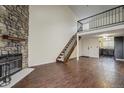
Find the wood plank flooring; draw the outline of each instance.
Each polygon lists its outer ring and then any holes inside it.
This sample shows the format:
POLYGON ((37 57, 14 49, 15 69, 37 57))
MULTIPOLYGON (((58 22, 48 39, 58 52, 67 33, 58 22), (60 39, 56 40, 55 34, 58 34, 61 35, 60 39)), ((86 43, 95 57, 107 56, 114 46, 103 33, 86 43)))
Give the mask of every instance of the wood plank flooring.
POLYGON ((88 58, 80 57, 80 59, 77 63, 76 59, 71 60, 66 64, 58 63, 54 63, 43 65, 41 65, 34 68, 36 68, 33 72, 23 79, 20 82, 13 86, 15 88, 96 88, 103 87, 101 88, 108 87, 124 87, 124 62, 117 62, 113 60, 115 59, 108 57, 103 57, 99 59, 92 58, 88 58))

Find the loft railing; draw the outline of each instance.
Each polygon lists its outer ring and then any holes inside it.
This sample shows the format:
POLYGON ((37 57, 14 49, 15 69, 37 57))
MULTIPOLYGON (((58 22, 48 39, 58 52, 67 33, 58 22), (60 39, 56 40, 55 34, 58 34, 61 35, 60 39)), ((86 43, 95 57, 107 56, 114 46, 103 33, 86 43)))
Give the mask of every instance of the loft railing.
POLYGON ((77 26, 78 24, 78 32, 83 31, 83 32, 88 31, 89 31, 102 28, 111 26, 116 25, 118 25, 124 23, 124 5, 123 5, 116 7, 100 13, 86 18, 79 20, 77 26))

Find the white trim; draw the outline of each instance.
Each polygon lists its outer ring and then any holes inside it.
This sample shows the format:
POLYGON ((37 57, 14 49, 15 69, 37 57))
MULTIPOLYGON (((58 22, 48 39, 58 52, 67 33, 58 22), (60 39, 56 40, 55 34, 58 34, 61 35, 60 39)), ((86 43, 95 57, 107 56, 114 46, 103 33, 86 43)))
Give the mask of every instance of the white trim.
POLYGON ((124 61, 124 59, 120 59, 116 58, 116 61, 124 61))
POLYGON ((79 36, 77 34, 77 62, 79 59, 79 36))
POLYGON ((89 31, 82 31, 78 32, 78 34, 79 36, 91 34, 94 34, 106 32, 110 32, 121 29, 124 29, 124 24, 120 24, 122 25, 118 25, 114 26, 101 29, 89 31))

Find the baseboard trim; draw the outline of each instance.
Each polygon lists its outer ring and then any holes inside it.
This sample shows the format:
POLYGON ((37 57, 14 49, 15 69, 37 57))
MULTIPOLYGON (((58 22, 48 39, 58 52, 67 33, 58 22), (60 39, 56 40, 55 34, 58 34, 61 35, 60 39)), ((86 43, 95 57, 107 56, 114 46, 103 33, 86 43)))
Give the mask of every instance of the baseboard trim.
POLYGON ((114 60, 119 61, 124 61, 124 59, 119 59, 117 58, 114 60))

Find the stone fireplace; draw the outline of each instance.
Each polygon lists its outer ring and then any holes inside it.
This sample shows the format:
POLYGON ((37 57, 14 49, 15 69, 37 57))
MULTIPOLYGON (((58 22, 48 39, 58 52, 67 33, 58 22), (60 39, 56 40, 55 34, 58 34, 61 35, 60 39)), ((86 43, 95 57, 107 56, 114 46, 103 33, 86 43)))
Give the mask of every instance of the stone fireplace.
POLYGON ((5 76, 3 75, 4 73, 2 72, 5 72, 4 69, 9 70, 9 73, 10 75, 13 74, 22 69, 28 67, 28 33, 29 25, 28 27, 29 19, 29 6, 27 5, 0 5, 0 77, 1 77, 5 76))

